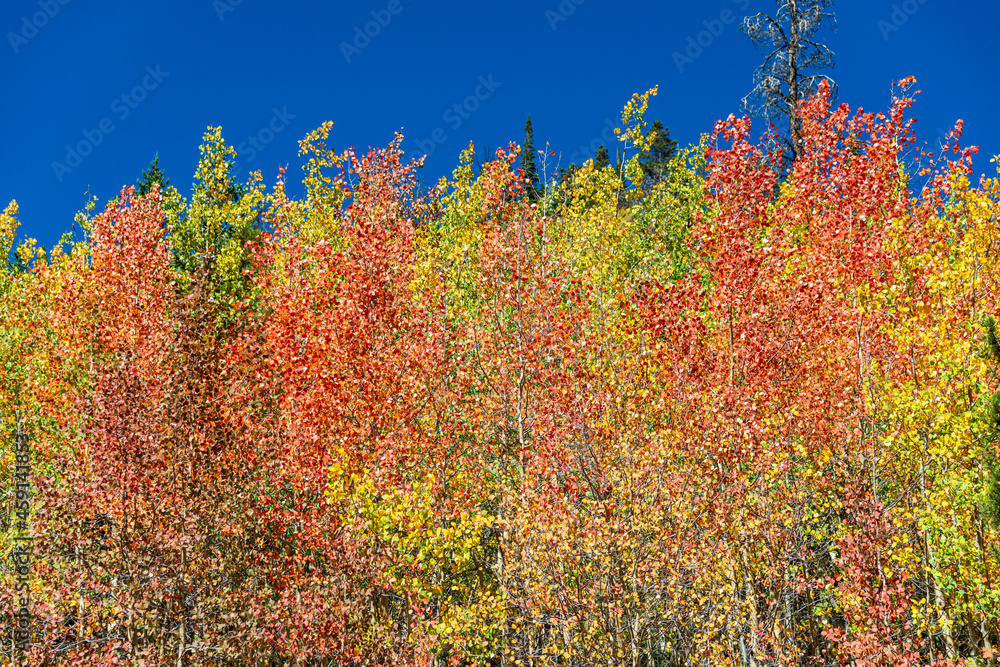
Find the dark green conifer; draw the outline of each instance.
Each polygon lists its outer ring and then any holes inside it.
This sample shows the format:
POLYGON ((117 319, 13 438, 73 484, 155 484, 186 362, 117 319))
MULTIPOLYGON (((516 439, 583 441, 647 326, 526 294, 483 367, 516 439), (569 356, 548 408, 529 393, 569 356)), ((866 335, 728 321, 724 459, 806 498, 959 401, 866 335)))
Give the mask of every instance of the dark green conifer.
POLYGON ((608 152, 604 145, 601 145, 596 152, 593 160, 594 168, 597 169, 602 169, 610 164, 608 152))
POLYGON ((169 185, 169 180, 160 168, 157 153, 154 157, 148 169, 143 170, 141 178, 137 179, 135 192, 136 196, 143 196, 149 193, 153 188, 153 184, 158 185, 161 192, 169 185))
POLYGON ((522 147, 521 158, 521 164, 525 180, 525 189, 530 199, 534 200, 538 198, 539 190, 539 180, 535 157, 533 130, 530 113, 527 118, 525 129, 525 139, 522 147))
POLYGON ((670 139, 668 129, 658 120, 653 122, 650 132, 655 133, 651 146, 641 154, 640 161, 646 181, 654 183, 660 180, 668 173, 670 162, 676 153, 676 142, 670 139))

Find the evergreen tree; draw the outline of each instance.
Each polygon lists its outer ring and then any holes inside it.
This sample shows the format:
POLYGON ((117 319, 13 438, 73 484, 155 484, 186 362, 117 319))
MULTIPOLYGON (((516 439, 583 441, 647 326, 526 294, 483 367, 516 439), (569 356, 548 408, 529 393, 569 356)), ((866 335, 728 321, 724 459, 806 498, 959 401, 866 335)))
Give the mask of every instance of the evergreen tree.
POLYGON ((593 160, 594 168, 597 169, 602 169, 610 165, 608 152, 604 145, 601 145, 596 152, 593 160))
POLYGON ((136 196, 143 196, 149 193, 152 189, 154 184, 158 185, 161 192, 163 192, 169 184, 169 180, 164 174, 159 165, 157 153, 154 157, 148 169, 143 170, 141 178, 137 179, 136 186, 136 196))
POLYGON ((535 153, 532 123, 530 113, 527 118, 525 129, 525 139, 522 147, 521 158, 522 169, 524 174, 526 191, 530 199, 534 200, 538 198, 539 190, 539 180, 537 168, 535 160, 535 153))
POLYGON ((668 129, 657 119, 653 123, 650 131, 654 133, 654 139, 648 150, 644 151, 640 159, 646 181, 650 183, 654 183, 662 179, 669 170, 669 163, 676 153, 676 142, 670 139, 668 129))

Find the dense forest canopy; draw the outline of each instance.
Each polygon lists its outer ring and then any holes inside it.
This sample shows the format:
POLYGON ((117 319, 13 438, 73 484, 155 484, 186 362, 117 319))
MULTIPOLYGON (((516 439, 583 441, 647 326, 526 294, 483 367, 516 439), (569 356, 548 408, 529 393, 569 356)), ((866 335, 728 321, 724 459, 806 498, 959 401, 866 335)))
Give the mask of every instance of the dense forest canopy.
MULTIPOLYGON (((1000 179, 969 180, 973 149, 960 147, 960 124, 940 155, 919 148, 910 118, 909 79, 883 114, 831 103, 828 82, 798 104, 794 162, 773 134, 755 135, 748 118, 728 117, 697 145, 678 150, 645 116, 652 91, 632 97, 623 111, 614 152, 540 184, 515 143, 477 164, 471 144, 453 175, 431 188, 417 187, 418 162, 403 161, 399 135, 383 149, 338 151, 328 146, 329 122, 302 139, 304 197, 288 197, 285 173, 269 188, 257 172, 238 182, 231 173, 235 152, 216 127, 206 132, 192 192, 183 198, 155 164, 117 199, 78 215, 80 234, 47 252, 17 238, 17 204, 0 216, 0 241, 10 261, 0 275, 0 423, 30 435, 33 489, 30 659, 49 665, 450 664, 529 665, 828 665, 987 664, 1000 638, 1000 485, 1000 363, 997 247, 1000 179)), ((3 570, 1 624, 12 639, 15 571, 3 570)), ((14 448, 3 448, 5 489, 13 493, 14 448)), ((7 523, 4 547, 13 548, 21 528, 7 523)))

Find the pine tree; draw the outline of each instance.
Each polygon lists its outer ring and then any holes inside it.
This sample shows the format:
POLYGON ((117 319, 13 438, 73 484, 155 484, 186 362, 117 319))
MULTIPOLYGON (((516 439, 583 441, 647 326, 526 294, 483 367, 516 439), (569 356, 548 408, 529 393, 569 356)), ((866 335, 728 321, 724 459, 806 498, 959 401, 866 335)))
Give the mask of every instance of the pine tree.
POLYGON ((604 145, 601 145, 596 152, 593 161, 594 169, 602 169, 610 165, 608 152, 604 145))
POLYGON ((525 189, 530 199, 534 200, 538 198, 539 190, 539 181, 535 157, 535 153, 532 122, 529 113, 525 128, 525 138, 522 149, 521 156, 521 162, 525 183, 525 189))
POLYGON ((786 159, 791 162, 802 154, 802 125, 797 108, 798 102, 816 94, 820 81, 825 80, 831 84, 831 91, 835 91, 835 85, 828 75, 816 73, 818 69, 833 67, 834 52, 818 40, 817 33, 824 28, 836 29, 836 18, 831 10, 834 0, 775 0, 779 10, 774 17, 761 13, 746 17, 741 28, 756 46, 764 49, 769 53, 754 74, 755 88, 743 100, 744 107, 752 114, 760 116, 769 121, 783 118, 788 120, 788 135, 783 138, 786 159))
POLYGON ((168 179, 160 168, 157 153, 154 157, 148 169, 143 170, 141 178, 137 179, 135 196, 143 196, 152 191, 154 184, 158 185, 161 192, 165 190, 169 183, 168 179))
POLYGON ((676 153, 676 142, 670 139, 668 129, 661 121, 657 120, 653 122, 650 132, 655 133, 653 141, 648 150, 644 151, 640 159, 646 181, 654 183, 662 179, 669 170, 669 163, 676 153))

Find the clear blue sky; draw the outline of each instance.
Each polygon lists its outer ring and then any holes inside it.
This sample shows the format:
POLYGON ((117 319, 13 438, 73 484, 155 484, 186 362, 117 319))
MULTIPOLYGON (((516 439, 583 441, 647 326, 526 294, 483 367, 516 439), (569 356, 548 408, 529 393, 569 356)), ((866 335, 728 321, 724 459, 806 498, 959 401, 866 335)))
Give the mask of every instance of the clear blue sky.
MULTIPOLYGON (((0 205, 17 198, 25 233, 51 246, 85 202, 88 189, 106 202, 124 184, 132 184, 157 151, 170 182, 186 194, 192 181, 202 135, 207 125, 221 125, 229 143, 246 146, 240 157, 243 172, 260 169, 271 184, 281 164, 299 165, 296 140, 328 118, 335 122, 331 139, 335 148, 383 146, 402 128, 407 151, 433 148, 423 178, 429 182, 450 171, 469 140, 494 147, 522 139, 525 117, 531 113, 538 147, 546 141, 563 154, 563 166, 601 135, 608 118, 615 120, 629 95, 659 84, 648 118, 662 120, 680 145, 694 142, 719 119, 738 112, 761 56, 737 28, 742 15, 775 10, 774 0, 631 0, 623 3, 606 0, 360 0, 345 2, 253 0, 4 0, 0 3, 3 157, 0 161, 0 205), (676 56, 701 39, 701 53, 679 66, 676 56), (66 155, 82 142, 84 155, 66 155)), ((831 73, 840 86, 840 101, 881 111, 889 104, 891 81, 914 74, 922 91, 915 110, 920 134, 931 143, 958 118, 965 119, 966 142, 981 146, 976 171, 990 171, 989 157, 1000 152, 1000 125, 997 121, 1000 5, 996 0, 842 0, 834 6, 840 29, 826 38, 837 57, 831 73)))

